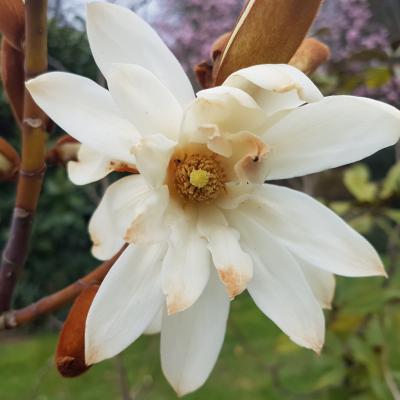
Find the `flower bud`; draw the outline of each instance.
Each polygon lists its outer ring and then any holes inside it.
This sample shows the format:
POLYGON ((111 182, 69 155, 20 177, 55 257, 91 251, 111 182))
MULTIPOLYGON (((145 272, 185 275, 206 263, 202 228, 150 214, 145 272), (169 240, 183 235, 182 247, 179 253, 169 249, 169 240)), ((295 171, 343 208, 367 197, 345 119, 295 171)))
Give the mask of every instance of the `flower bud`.
POLYGON ((20 163, 20 158, 18 154, 12 146, 4 139, 0 137, 0 181, 11 180, 15 177, 18 171, 20 163))
POLYGON ((56 143, 49 151, 46 158, 50 164, 61 164, 65 165, 68 161, 76 161, 79 148, 80 148, 80 143, 69 135, 63 135, 58 139, 56 143))
POLYGON ((328 60, 330 56, 330 50, 328 46, 316 39, 312 38, 306 38, 302 43, 290 61, 289 64, 296 67, 306 74, 310 74, 316 70, 317 68, 328 60))
POLYGON ((59 339, 56 351, 56 365, 60 374, 65 377, 76 377, 87 371, 91 367, 86 365, 85 360, 85 326, 87 314, 99 287, 97 284, 84 289, 76 299, 64 323, 59 339))

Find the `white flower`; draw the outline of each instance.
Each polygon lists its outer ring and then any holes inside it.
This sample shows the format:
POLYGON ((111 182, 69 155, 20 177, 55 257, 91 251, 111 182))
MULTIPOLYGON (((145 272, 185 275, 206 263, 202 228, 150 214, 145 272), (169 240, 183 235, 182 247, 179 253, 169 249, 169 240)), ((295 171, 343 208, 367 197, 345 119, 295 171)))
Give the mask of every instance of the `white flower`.
POLYGON ((69 164, 71 180, 81 184, 100 179, 113 169, 137 167, 141 175, 128 175, 110 186, 90 222, 89 230, 93 240, 93 254, 100 259, 109 259, 128 241, 128 247, 105 278, 89 312, 86 327, 86 361, 91 364, 116 355, 146 331, 154 332, 161 328, 161 360, 164 373, 179 395, 201 387, 214 366, 224 338, 230 300, 246 289, 260 309, 296 343, 319 352, 324 342, 324 307, 329 308, 335 287, 333 274, 348 276, 386 275, 379 256, 367 241, 327 208, 303 193, 263 182, 300 176, 356 161, 396 142, 400 134, 400 113, 392 107, 369 99, 346 96, 324 97, 304 74, 287 65, 260 65, 237 71, 222 86, 199 92, 196 96, 180 65, 155 32, 132 12, 110 4, 92 3, 88 7, 87 29, 93 55, 107 80, 109 91, 82 77, 59 72, 48 73, 28 82, 27 87, 38 105, 68 133, 83 143, 79 162, 69 164))

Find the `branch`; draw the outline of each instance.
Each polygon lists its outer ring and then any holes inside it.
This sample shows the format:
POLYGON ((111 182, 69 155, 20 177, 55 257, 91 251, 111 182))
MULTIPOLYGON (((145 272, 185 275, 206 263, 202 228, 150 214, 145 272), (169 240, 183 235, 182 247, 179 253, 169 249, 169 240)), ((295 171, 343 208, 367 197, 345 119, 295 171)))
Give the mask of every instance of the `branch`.
POLYGON ((6 329, 12 329, 28 323, 44 315, 46 315, 61 308, 74 300, 85 288, 96 284, 100 284, 113 265, 125 249, 126 244, 113 258, 102 263, 95 269, 82 278, 66 287, 31 304, 21 309, 7 311, 0 315, 0 331, 6 329))
MULTIPOLYGON (((34 102, 29 93, 25 89, 22 140, 22 159, 17 188, 17 195, 8 240, 4 249, 0 266, 0 312, 10 309, 12 295, 18 276, 26 261, 33 218, 40 194, 45 167, 45 146, 46 134, 44 128, 46 124, 46 117, 34 102)), ((25 7, 25 79, 30 79, 46 71, 47 67, 47 0, 26 0, 25 7)))

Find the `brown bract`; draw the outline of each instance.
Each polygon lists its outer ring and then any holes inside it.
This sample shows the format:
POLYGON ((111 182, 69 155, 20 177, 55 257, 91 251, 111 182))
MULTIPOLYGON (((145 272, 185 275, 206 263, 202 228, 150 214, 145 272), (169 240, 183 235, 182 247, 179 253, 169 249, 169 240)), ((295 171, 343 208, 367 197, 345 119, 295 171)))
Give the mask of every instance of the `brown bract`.
POLYGON ((90 368, 85 362, 85 330, 86 318, 99 286, 95 285, 87 288, 82 291, 75 301, 64 324, 60 334, 56 352, 56 366, 61 375, 65 377, 72 377, 79 376, 90 368))
POLYGON ((216 76, 216 85, 220 85, 232 73, 240 69, 254 65, 270 63, 288 63, 300 45, 306 35, 309 28, 315 17, 322 0, 250 0, 247 4, 238 21, 222 56, 221 63, 216 76))
POLYGON ((24 90, 24 57, 22 52, 13 47, 7 39, 3 38, 1 46, 1 72, 2 84, 11 107, 15 120, 19 123, 21 123, 23 114, 24 90))
POLYGON ((23 46, 25 13, 24 6, 22 0, 0 0, 0 31, 13 47, 21 50, 23 46))

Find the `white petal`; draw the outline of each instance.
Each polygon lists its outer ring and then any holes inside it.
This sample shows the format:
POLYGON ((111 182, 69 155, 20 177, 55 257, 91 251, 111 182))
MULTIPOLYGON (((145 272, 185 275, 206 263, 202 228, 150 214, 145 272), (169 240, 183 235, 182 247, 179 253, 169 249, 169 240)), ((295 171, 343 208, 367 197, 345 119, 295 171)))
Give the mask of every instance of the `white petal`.
POLYGON ((167 87, 162 84, 151 72, 138 65, 126 64, 112 64, 108 78, 108 84, 110 92, 114 100, 127 119, 129 119, 137 128, 141 134, 148 134, 161 133, 175 140, 178 136, 183 113, 181 106, 167 87))
POLYGON ((250 67, 237 71, 227 78, 223 85, 235 87, 243 90, 253 97, 256 101, 265 111, 268 116, 282 110, 294 108, 306 102, 312 102, 322 100, 322 94, 309 78, 299 70, 291 66, 282 64, 269 64, 267 65, 258 65, 250 67))
POLYGON ((248 291, 259 308, 274 322, 297 344, 320 352, 324 341, 325 326, 323 313, 321 307, 315 298, 295 258, 271 235, 256 222, 239 214, 234 210, 231 214, 236 227, 240 232, 246 250, 251 254, 254 264, 254 276, 248 286, 248 291))
POLYGON ((143 333, 149 335, 151 335, 156 334, 161 332, 162 319, 163 313, 163 307, 162 307, 144 331, 143 333))
POLYGON ((78 152, 78 161, 70 161, 67 165, 69 179, 76 185, 83 185, 97 181, 103 178, 111 172, 110 163, 110 158, 99 152, 90 148, 89 146, 81 145, 78 152))
POLYGON ((241 205, 244 202, 252 198, 253 196, 253 192, 260 186, 256 184, 235 182, 229 182, 225 184, 225 193, 219 197, 216 201, 217 206, 223 209, 230 210, 235 209, 241 205))
POLYGON ((400 136, 400 112, 393 107, 370 99, 348 96, 333 96, 316 103, 303 106, 290 112, 264 134, 263 139, 271 148, 269 179, 282 179, 309 174, 357 161, 397 142, 400 136))
POLYGON ((273 185, 260 185, 257 191, 258 196, 254 202, 242 205, 248 213, 257 218, 260 223, 286 246, 292 253, 317 267, 336 274, 346 276, 364 276, 385 275, 384 267, 377 253, 364 237, 358 233, 328 208, 306 194, 284 187, 273 185))
POLYGON ((123 161, 129 163, 134 163, 134 158, 129 150, 140 137, 132 124, 120 116, 119 112, 108 91, 87 78, 67 73, 57 72, 49 72, 27 82, 26 86, 33 98, 40 108, 64 130, 80 142, 87 145, 103 154, 108 155, 112 159, 123 161))
POLYGON ((136 205, 142 203, 148 196, 150 191, 143 178, 139 175, 133 175, 122 178, 108 187, 99 205, 95 211, 89 223, 89 230, 93 243, 92 252, 95 257, 103 260, 111 258, 122 246, 125 242, 123 239, 126 231, 131 223, 136 212, 136 205))
MULTIPOLYGON (((238 180, 244 183, 263 183, 268 172, 269 164, 268 162, 269 148, 259 137, 249 132, 240 132, 229 136, 232 144, 232 154, 227 163, 232 166, 235 176, 233 177, 228 175, 228 180, 238 180)), ((227 172, 232 169, 230 167, 227 172)))
POLYGON ((173 141, 160 134, 153 134, 155 135, 150 135, 143 138, 131 149, 136 158, 136 165, 141 174, 142 174, 151 187, 159 187, 165 180, 167 170, 171 156, 176 146, 176 142, 173 141))
POLYGON ((138 64, 154 73, 169 89, 184 107, 194 99, 194 93, 190 82, 178 61, 154 30, 136 14, 126 8, 99 2, 93 2, 87 5, 87 31, 90 45, 95 61, 107 78, 111 63, 117 63, 138 64))
POLYGON ((213 138, 213 132, 203 128, 217 127, 221 134, 239 132, 245 130, 250 131, 254 133, 261 132, 266 121, 264 112, 248 94, 239 89, 228 87, 216 87, 198 92, 196 101, 186 110, 182 126, 182 140, 199 142, 200 143, 207 143, 207 136, 209 132, 213 138))
POLYGON ((162 273, 162 282, 163 290, 167 298, 167 310, 170 315, 183 311, 197 301, 208 281, 210 270, 210 256, 206 242, 199 234, 196 229, 195 223, 190 215, 176 222, 172 229, 169 245, 166 256, 163 262, 162 273))
POLYGON ((131 245, 127 248, 114 265, 102 283, 91 306, 86 320, 85 339, 85 357, 87 365, 93 364, 114 356, 123 350, 139 337, 153 319, 162 306, 164 299, 161 289, 160 278, 161 261, 165 251, 164 245, 136 246, 131 245))
POLYGON ((198 301, 186 311, 169 316, 165 312, 162 324, 161 337, 161 363, 164 374, 179 396, 192 392, 204 384, 215 364, 224 340, 229 309, 229 300, 223 287, 216 276, 212 273, 209 283, 198 301))
POLYGON ((300 266, 307 281, 312 290, 315 297, 319 302, 322 308, 331 309, 332 302, 334 295, 336 283, 335 282, 335 276, 331 273, 316 267, 303 260, 300 258, 296 257, 296 260, 300 266))
POLYGON ((208 247, 211 253, 215 267, 216 267, 221 280, 224 284, 231 300, 246 289, 247 285, 253 274, 253 268, 252 261, 249 255, 243 251, 239 243, 239 233, 234 229, 229 226, 223 214, 216 207, 209 207, 201 210, 198 223, 198 228, 201 235, 207 238, 208 242, 208 247))
POLYGON ((169 193, 167 185, 164 185, 156 189, 148 191, 138 202, 135 198, 135 205, 131 205, 130 210, 131 214, 126 213, 124 221, 122 222, 131 221, 131 222, 124 235, 124 240, 129 243, 144 244, 153 243, 166 240, 168 232, 168 228, 165 224, 164 215, 169 203, 169 193))

